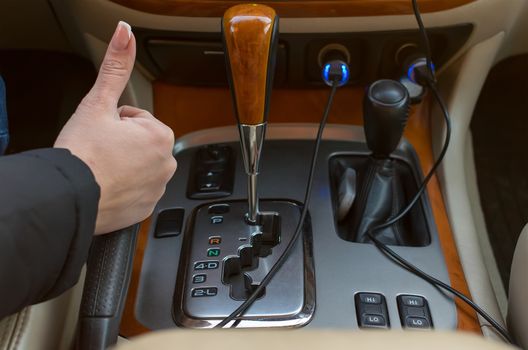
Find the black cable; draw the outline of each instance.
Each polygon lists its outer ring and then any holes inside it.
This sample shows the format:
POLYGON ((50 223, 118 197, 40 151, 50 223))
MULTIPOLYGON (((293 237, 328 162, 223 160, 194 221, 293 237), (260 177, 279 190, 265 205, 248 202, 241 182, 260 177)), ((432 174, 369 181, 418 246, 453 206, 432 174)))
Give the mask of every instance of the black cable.
POLYGON ((471 307, 495 328, 501 335, 504 339, 513 344, 511 339, 506 329, 505 329, 485 311, 477 304, 472 301, 465 295, 447 284, 426 273, 408 261, 403 258, 375 237, 368 234, 378 249, 407 269, 412 273, 433 285, 441 288, 453 294, 471 307))
POLYGON ((373 232, 387 227, 401 220, 414 206, 425 190, 427 185, 445 156, 449 145, 451 130, 450 116, 447 107, 436 86, 435 74, 431 62, 431 57, 429 40, 424 26, 421 17, 416 0, 412 0, 415 17, 418 23, 426 51, 427 67, 429 74, 425 74, 426 78, 425 80, 441 110, 446 124, 446 136, 442 150, 435 163, 425 178, 416 194, 410 202, 399 214, 383 223, 370 229, 367 234, 379 250, 414 274, 435 286, 439 287, 453 294, 471 307, 499 332, 504 339, 513 344, 512 340, 509 335, 506 329, 502 326, 477 304, 470 300, 467 296, 443 282, 426 273, 399 255, 382 242, 376 238, 373 232))
POLYGON ((413 12, 419 28, 420 33, 422 37, 422 44, 425 51, 427 68, 434 83, 436 83, 436 77, 432 62, 432 54, 430 42, 422 19, 418 5, 417 0, 412 0, 413 12))
MULTIPOLYGON (((426 81, 442 111, 446 126, 446 134, 443 147, 435 163, 424 179, 416 194, 410 202, 398 215, 371 229, 366 233, 379 250, 414 274, 432 284, 452 293, 470 306, 496 329, 508 342, 513 343, 507 331, 479 306, 462 293, 443 282, 426 273, 399 255, 375 237, 372 233, 392 225, 402 219, 414 206, 422 196, 430 180, 445 157, 450 142, 451 132, 451 124, 447 107, 436 87, 436 78, 432 64, 430 44, 420 13, 416 0, 412 0, 414 13, 421 33, 426 56, 427 69, 429 73, 426 81)), ((289 256, 296 242, 300 236, 308 210, 309 199, 311 195, 313 177, 315 170, 317 156, 324 129, 337 87, 337 82, 334 82, 319 128, 313 153, 307 187, 301 216, 294 235, 283 253, 259 285, 252 293, 249 298, 245 301, 234 311, 214 327, 221 328, 242 315, 253 303, 268 284, 289 256)), ((236 326, 237 322, 232 325, 236 326)))
MULTIPOLYGON (((334 97, 338 87, 339 82, 334 79, 331 90, 322 118, 320 122, 312 157, 309 175, 301 215, 293 236, 290 240, 286 248, 256 289, 251 294, 238 308, 220 322, 213 328, 221 328, 242 315, 253 303, 260 295, 263 290, 269 283, 277 272, 282 266, 289 256, 301 234, 307 214, 312 190, 313 178, 316 168, 316 164, 320 146, 322 139, 322 134, 327 121, 334 97)), ((232 326, 236 326, 236 321, 232 326)))
POLYGON ((435 163, 422 182, 417 192, 410 202, 402 211, 392 218, 381 224, 370 229, 367 233, 371 239, 373 235, 371 233, 388 227, 398 222, 409 213, 425 191, 430 180, 433 177, 444 158, 450 144, 451 132, 451 123, 445 102, 441 98, 434 84, 430 84, 428 80, 428 85, 431 89, 435 98, 443 111, 446 128, 446 133, 443 147, 435 163))
POLYGON ((508 342, 513 343, 507 331, 495 320, 479 306, 462 293, 443 282, 426 273, 402 257, 376 238, 373 232, 387 227, 395 223, 403 217, 409 212, 423 193, 429 181, 442 160, 449 143, 450 124, 449 115, 445 104, 433 82, 428 81, 428 85, 431 90, 443 113, 447 128, 446 139, 441 153, 434 165, 425 178, 419 190, 409 204, 404 208, 400 214, 382 224, 371 229, 366 233, 374 243, 378 249, 414 274, 430 283, 443 289, 455 295, 472 308, 496 329, 508 342))

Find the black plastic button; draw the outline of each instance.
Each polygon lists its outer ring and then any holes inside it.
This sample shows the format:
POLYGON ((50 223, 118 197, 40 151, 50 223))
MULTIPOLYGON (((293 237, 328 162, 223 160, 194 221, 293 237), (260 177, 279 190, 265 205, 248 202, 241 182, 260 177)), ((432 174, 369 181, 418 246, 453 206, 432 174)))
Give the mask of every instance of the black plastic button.
POLYGON ((208 213, 211 214, 225 214, 229 212, 230 208, 229 204, 214 204, 216 205, 211 205, 208 209, 208 213))
POLYGON ((218 178, 220 175, 220 173, 215 171, 210 170, 206 172, 202 175, 204 180, 205 178, 206 180, 218 178))
POLYGON ((233 188, 235 168, 235 156, 231 147, 224 145, 208 145, 198 149, 194 155, 189 174, 187 196, 192 199, 198 199, 226 197, 232 194, 233 188))
POLYGON ((222 173, 217 171, 209 170, 199 174, 199 182, 202 183, 221 183, 223 179, 222 178, 222 173))
POLYGON ((211 191, 217 191, 220 189, 222 181, 223 181, 221 173, 209 170, 205 172, 200 174, 198 180, 199 190, 204 192, 211 191))
POLYGON ((431 327, 430 323, 426 318, 420 317, 407 317, 406 320, 406 327, 409 328, 425 329, 429 329, 431 327))
POLYGON ((216 182, 205 182, 200 184, 199 190, 203 192, 212 191, 210 192, 217 191, 220 189, 220 185, 216 182))
POLYGON ((172 209, 167 209, 160 212, 157 217, 156 221, 156 225, 154 233, 154 237, 159 238, 163 238, 168 237, 177 236, 181 233, 183 224, 184 216, 184 209, 178 208, 172 209))
POLYGON ((226 162, 227 158, 229 155, 229 148, 215 145, 209 145, 204 147, 199 150, 198 156, 201 162, 206 163, 217 163, 226 162))
POLYGON ((427 301, 424 297, 412 295, 401 295, 396 298, 402 326, 406 328, 423 329, 428 329, 433 328, 433 322, 427 301))
POLYGON ((362 326, 387 327, 387 323, 384 317, 380 315, 376 315, 366 314, 362 316, 362 326))
POLYGON ((379 294, 367 293, 361 293, 359 294, 360 300, 361 302, 365 304, 381 304, 381 297, 383 297, 379 294))
POLYGON ((401 301, 403 304, 404 305, 414 307, 423 307, 424 305, 424 301, 423 297, 417 296, 403 295, 405 296, 401 296, 401 301))
POLYGON ((376 293, 357 293, 355 296, 357 318, 359 327, 364 328, 389 328, 389 321, 387 307, 384 295, 376 293))

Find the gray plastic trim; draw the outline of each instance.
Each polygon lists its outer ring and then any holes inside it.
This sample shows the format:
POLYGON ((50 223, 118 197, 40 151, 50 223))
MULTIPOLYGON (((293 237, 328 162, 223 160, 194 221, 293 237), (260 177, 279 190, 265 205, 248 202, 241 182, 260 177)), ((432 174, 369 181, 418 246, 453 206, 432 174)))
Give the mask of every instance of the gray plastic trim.
MULTIPOLYGON (((313 187, 310 209, 312 224, 316 287, 316 313, 307 327, 325 328, 358 329, 353 295, 360 292, 378 292, 386 297, 391 329, 401 329, 396 299, 399 294, 421 295, 428 300, 435 329, 456 329, 457 323, 456 306, 450 297, 388 259, 372 245, 345 241, 339 237, 336 231, 330 194, 328 160, 334 155, 368 154, 361 127, 328 125, 323 137, 313 187)), ((306 168, 310 161, 313 142, 317 128, 316 124, 271 124, 269 128, 262 158, 261 189, 262 198, 286 199, 302 202, 308 173, 306 168)), ((154 225, 151 225, 148 242, 145 253, 135 310, 137 318, 142 324, 151 329, 176 328, 171 312, 176 278, 182 245, 182 236, 159 239, 153 239, 154 225)), ((194 208, 206 202, 198 200, 191 200, 186 197, 186 181, 195 147, 206 144, 233 142, 232 146, 240 159, 237 128, 233 126, 205 130, 186 135, 178 140, 175 147, 179 168, 177 175, 169 182, 166 193, 158 204, 155 212, 172 207, 186 207, 186 221, 194 208)), ((422 199, 422 205, 428 218, 428 228, 431 234, 431 244, 424 247, 392 247, 395 251, 425 271, 449 284, 449 278, 427 196, 422 199)), ((234 191, 226 200, 246 199, 245 177, 242 162, 237 161, 234 191)), ((417 166, 418 162, 409 144, 403 141, 398 148, 397 157, 417 166)))

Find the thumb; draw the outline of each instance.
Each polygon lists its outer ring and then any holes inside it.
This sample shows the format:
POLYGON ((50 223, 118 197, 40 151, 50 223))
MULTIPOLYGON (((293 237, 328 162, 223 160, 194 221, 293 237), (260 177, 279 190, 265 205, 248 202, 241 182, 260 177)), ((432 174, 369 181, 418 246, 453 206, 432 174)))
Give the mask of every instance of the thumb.
POLYGON ((93 106, 101 107, 105 109, 112 108, 117 108, 118 101, 126 86, 130 77, 134 65, 136 50, 136 43, 129 24, 120 20, 113 35, 102 63, 99 72, 96 82, 86 97, 88 103, 93 106))

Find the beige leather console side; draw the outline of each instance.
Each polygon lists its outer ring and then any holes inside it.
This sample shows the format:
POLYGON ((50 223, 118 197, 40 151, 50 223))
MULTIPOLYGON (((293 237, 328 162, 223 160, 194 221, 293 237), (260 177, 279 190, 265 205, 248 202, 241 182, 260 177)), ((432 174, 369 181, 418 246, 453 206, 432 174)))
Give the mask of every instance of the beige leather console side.
POLYGON ((0 350, 22 350, 45 349, 67 350, 72 348, 73 341, 76 328, 84 281, 85 269, 82 270, 78 284, 58 297, 42 303, 28 307, 16 314, 12 315, 0 320, 0 350))
POLYGON ((155 332, 148 335, 136 338, 127 343, 117 346, 117 350, 133 350, 148 349, 167 350, 171 349, 216 350, 234 350, 251 348, 252 350, 287 349, 317 350, 322 349, 360 349, 421 350, 425 349, 432 350, 458 349, 471 350, 504 350, 513 349, 512 347, 478 336, 461 333, 384 331, 338 331, 322 330, 318 331, 308 330, 273 330, 250 331, 236 330, 222 330, 220 331, 173 331, 155 332))
MULTIPOLYGON (((504 32, 498 34, 472 47, 462 58, 458 60, 439 77, 440 88, 447 103, 451 115, 452 129, 450 148, 441 167, 440 176, 446 207, 463 268, 472 298, 478 304, 500 323, 504 323, 502 317, 483 257, 473 215, 473 206, 469 195, 467 181, 465 151, 469 134, 470 120, 482 86, 504 39, 504 32)), ((433 120, 433 132, 437 154, 442 144, 445 131, 445 125, 437 108, 433 120)), ((495 336, 495 331, 484 320, 480 318, 482 330, 486 336, 495 336)))
POLYGON ((507 320, 510 331, 519 344, 524 348, 528 348, 528 305, 526 299, 528 288, 528 274, 526 269, 528 268, 528 224, 524 228, 518 240, 514 255, 511 271, 509 287, 509 303, 507 320))
POLYGON ((18 313, 5 318, 0 321, 0 350, 12 350, 17 349, 28 322, 30 308, 28 307, 18 313))

